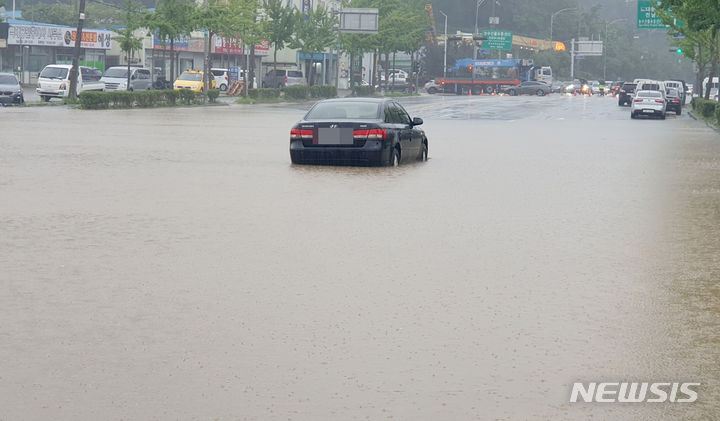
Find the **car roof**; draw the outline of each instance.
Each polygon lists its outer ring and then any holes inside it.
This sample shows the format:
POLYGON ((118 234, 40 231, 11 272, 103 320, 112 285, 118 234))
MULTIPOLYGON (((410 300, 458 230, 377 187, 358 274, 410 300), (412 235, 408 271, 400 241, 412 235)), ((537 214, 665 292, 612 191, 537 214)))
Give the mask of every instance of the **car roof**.
POLYGON ((377 104, 388 102, 395 102, 395 100, 391 98, 382 98, 360 97, 353 98, 340 98, 326 99, 317 102, 366 102, 379 103, 377 104))

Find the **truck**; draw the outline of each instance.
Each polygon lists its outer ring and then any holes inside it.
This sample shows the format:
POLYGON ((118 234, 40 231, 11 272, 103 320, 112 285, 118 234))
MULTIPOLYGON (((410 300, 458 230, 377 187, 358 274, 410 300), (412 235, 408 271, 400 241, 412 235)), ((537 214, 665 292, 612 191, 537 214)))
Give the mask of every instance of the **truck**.
POLYGON ((505 87, 519 84, 526 81, 539 81, 551 85, 553 81, 552 74, 552 68, 548 66, 535 66, 533 59, 474 59, 469 58, 457 60, 454 67, 447 69, 447 76, 435 81, 447 93, 466 94, 470 92, 474 94, 497 92, 505 87))
MULTIPOLYGON (((59 98, 68 97, 70 86, 70 71, 72 66, 68 64, 53 64, 45 67, 41 72, 39 76, 36 91, 43 101, 47 102, 52 98, 59 98)), ((78 71, 78 77, 76 87, 76 94, 86 91, 104 91, 105 87, 104 83, 100 81, 102 74, 101 70, 83 66, 79 66, 78 71)))

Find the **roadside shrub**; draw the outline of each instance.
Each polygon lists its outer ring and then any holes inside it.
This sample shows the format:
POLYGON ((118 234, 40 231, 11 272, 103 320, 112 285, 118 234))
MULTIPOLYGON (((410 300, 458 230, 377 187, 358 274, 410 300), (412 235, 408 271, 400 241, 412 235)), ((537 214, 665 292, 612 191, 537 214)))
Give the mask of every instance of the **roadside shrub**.
POLYGON ((208 90, 208 97, 210 102, 213 103, 214 103, 219 96, 220 94, 220 90, 218 89, 212 89, 208 90))
POLYGON ((196 99, 195 91, 194 93, 193 91, 186 89, 182 89, 178 91, 174 91, 178 93, 178 100, 181 104, 190 105, 194 104, 196 99))
POLYGON ((716 106, 715 113, 716 124, 720 124, 720 107, 716 106))
POLYGON ((352 95, 358 97, 367 97, 374 96, 375 92, 375 88, 372 86, 354 86, 352 95))
POLYGON ((79 99, 81 108, 86 109, 107 109, 109 106, 109 98, 106 92, 88 91, 79 94, 79 99))
POLYGON ((146 108, 155 107, 159 101, 160 97, 158 94, 162 92, 156 91, 139 91, 134 93, 135 100, 137 107, 146 108))
POLYGON ((316 85, 311 87, 310 88, 310 94, 311 98, 333 98, 337 97, 337 90, 334 86, 328 85, 316 85))
POLYGON ((280 97, 281 90, 272 88, 254 88, 248 90, 248 97, 255 99, 274 99, 280 97))
POLYGON ((694 98, 692 102, 693 106, 693 109, 700 113, 704 118, 708 118, 716 116, 717 103, 715 101, 698 98, 694 98))
POLYGON ((111 91, 113 92, 108 92, 113 109, 114 108, 132 108, 135 101, 135 97, 134 92, 126 91, 111 91))
POLYGON ((284 96, 289 99, 303 100, 308 99, 310 92, 310 88, 306 86, 302 85, 297 85, 295 86, 290 86, 283 88, 284 96))
POLYGON ((164 94, 161 98, 161 100, 165 103, 162 105, 175 106, 179 97, 179 91, 171 90, 164 90, 162 91, 157 91, 164 94))

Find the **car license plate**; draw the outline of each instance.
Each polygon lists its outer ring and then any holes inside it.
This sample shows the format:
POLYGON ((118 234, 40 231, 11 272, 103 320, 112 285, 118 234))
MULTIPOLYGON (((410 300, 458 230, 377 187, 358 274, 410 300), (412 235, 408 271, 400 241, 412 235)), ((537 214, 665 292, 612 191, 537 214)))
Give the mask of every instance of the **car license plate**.
POLYGON ((354 141, 352 128, 318 128, 318 139, 317 144, 322 145, 353 145, 354 141))
POLYGON ((643 112, 646 113, 654 113, 655 111, 651 109, 644 109, 643 112))

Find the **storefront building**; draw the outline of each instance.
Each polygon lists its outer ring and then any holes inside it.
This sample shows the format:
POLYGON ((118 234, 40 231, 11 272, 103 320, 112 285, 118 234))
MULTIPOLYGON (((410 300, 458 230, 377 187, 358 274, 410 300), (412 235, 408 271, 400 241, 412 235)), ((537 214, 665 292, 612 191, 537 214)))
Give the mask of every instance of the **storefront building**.
MULTIPOLYGON (((35 84, 39 73, 47 64, 66 63, 71 63, 76 36, 76 29, 71 27, 18 20, 9 20, 7 28, 7 37, 4 42, 0 40, 0 71, 15 73, 23 84, 35 84)), ((114 32, 104 29, 88 29, 83 30, 82 34, 80 63, 104 71, 107 51, 112 48, 113 42, 112 37, 114 32)))

